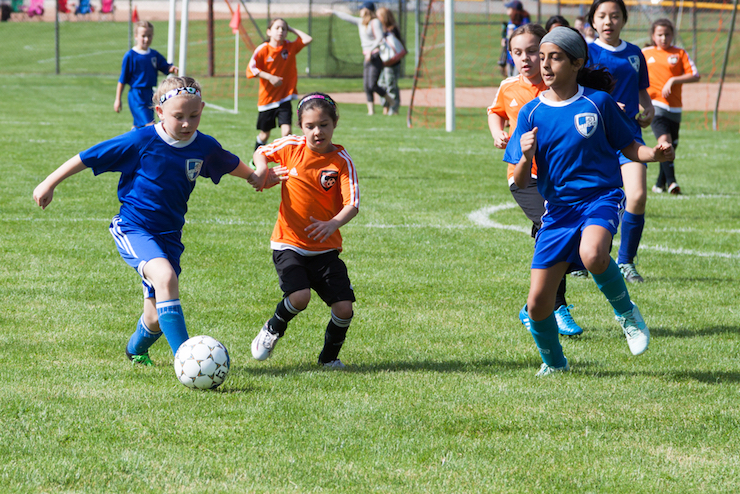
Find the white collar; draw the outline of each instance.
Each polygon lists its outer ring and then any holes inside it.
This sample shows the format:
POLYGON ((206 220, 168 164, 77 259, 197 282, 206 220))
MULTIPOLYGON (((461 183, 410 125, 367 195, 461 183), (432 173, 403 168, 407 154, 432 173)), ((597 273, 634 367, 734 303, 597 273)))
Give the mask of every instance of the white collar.
POLYGON ((177 140, 173 138, 167 133, 163 127, 163 122, 160 122, 155 125, 155 129, 160 138, 167 144, 173 147, 178 148, 182 148, 186 147, 192 143, 196 138, 198 134, 197 129, 193 134, 188 140, 184 141, 177 140))
POLYGON ((576 94, 567 100, 561 101, 555 101, 548 99, 543 95, 550 90, 544 92, 539 95, 539 100, 544 104, 551 107, 563 107, 568 105, 574 101, 582 96, 584 91, 584 87, 578 84, 578 90, 576 94))
POLYGON ((138 54, 143 55, 147 55, 151 52, 151 48, 147 48, 146 50, 142 50, 136 47, 133 47, 132 50, 138 54))
POLYGON ((615 47, 606 43, 599 39, 595 39, 594 43, 606 50, 613 52, 618 52, 622 51, 627 48, 627 44, 624 40, 620 40, 620 44, 615 47))

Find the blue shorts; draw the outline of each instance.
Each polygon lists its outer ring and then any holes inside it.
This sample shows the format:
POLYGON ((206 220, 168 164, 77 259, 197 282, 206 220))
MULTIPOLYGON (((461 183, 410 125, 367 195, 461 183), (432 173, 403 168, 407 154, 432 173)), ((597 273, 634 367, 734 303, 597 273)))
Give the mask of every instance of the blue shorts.
POLYGON ((163 258, 168 259, 178 277, 181 271, 180 258, 184 250, 184 246, 181 241, 181 231, 160 235, 152 234, 137 226, 129 224, 117 214, 112 220, 109 229, 115 241, 119 253, 126 263, 137 270, 142 279, 144 298, 155 298, 154 287, 144 277, 143 270, 146 263, 154 258, 163 258))
POLYGON ((128 95, 128 99, 129 107, 134 119, 133 125, 138 128, 143 127, 154 122, 153 97, 153 92, 151 88, 130 88, 128 95))
MULTIPOLYGON (((624 164, 632 162, 632 160, 628 158, 623 154, 621 150, 617 150, 617 154, 619 161, 620 166, 624 165, 624 164)), ((634 140, 643 145, 645 145, 645 143, 642 137, 635 136, 634 140)), ((644 166, 647 167, 647 163, 643 163, 644 166)))
POLYGON ((607 229, 613 236, 617 233, 619 223, 624 206, 624 192, 620 189, 610 189, 601 194, 597 195, 582 203, 572 206, 557 206, 547 203, 545 213, 542 218, 542 226, 537 234, 534 254, 531 269, 545 269, 553 266, 561 262, 570 262, 573 269, 585 269, 580 257, 579 250, 582 231, 588 226, 597 225, 607 229))

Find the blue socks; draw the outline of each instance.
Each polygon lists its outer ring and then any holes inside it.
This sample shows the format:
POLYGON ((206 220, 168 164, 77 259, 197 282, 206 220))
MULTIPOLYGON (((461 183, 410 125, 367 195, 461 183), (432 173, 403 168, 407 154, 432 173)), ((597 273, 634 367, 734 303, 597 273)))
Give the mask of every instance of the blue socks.
POLYGON ((189 338, 186 327, 183 313, 179 299, 161 302, 157 302, 156 307, 160 327, 171 347, 173 355, 177 352, 181 344, 189 338))
POLYGON ((622 218, 621 239, 617 262, 620 264, 633 263, 636 256, 644 227, 645 221, 645 214, 637 215, 624 211, 622 218))
POLYGON ((623 277, 617 265, 614 260, 610 258, 610 262, 608 268, 602 273, 598 275, 591 273, 599 289, 605 296, 614 309, 619 315, 632 309, 632 303, 623 277))
POLYGON ((151 332, 144 322, 142 316, 139 320, 135 332, 131 335, 126 348, 127 352, 132 355, 139 355, 146 354, 148 350, 159 338, 162 334, 162 331, 155 333, 151 332))
POLYGON ((531 332, 538 350, 544 363, 552 367, 564 367, 567 361, 563 353, 561 344, 559 342, 558 329, 556 320, 552 312, 547 318, 541 321, 533 321, 530 316, 531 332))

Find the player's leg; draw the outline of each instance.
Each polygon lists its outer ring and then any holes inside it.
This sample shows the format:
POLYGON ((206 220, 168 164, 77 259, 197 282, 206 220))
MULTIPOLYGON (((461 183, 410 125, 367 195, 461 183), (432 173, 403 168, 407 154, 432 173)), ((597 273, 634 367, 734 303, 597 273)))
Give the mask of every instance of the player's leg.
POLYGON ((626 198, 626 206, 622 219, 621 239, 617 262, 627 282, 643 282, 644 280, 637 271, 635 267, 635 262, 645 223, 645 212, 647 196, 646 165, 638 162, 627 162, 621 165, 621 170, 626 198))
POLYGON ((563 353, 559 338, 558 328, 553 309, 558 286, 570 263, 566 262, 560 262, 554 266, 544 269, 532 269, 530 288, 527 303, 530 322, 530 330, 543 362, 539 376, 569 369, 568 363, 563 353))
POLYGON ((148 353, 149 348, 161 337, 162 333, 160 329, 156 311, 156 304, 152 289, 150 297, 145 284, 144 288, 145 292, 144 306, 142 315, 138 321, 135 331, 131 336, 126 346, 126 355, 132 362, 147 365, 153 365, 148 353))
POLYGON ((154 112, 152 108, 152 100, 153 94, 151 90, 131 88, 128 93, 128 99, 129 107, 133 117, 133 126, 136 128, 140 128, 154 123, 154 112))
MULTIPOLYGON (((669 162, 661 163, 661 167, 665 169, 667 189, 669 193, 676 195, 681 195, 681 189, 677 182, 675 174, 675 165, 673 161, 669 162)), ((668 142, 672 144, 675 150, 678 146, 681 115, 680 113, 678 114, 670 114, 668 126, 669 128, 670 135, 666 136, 663 142, 668 142)))
POLYGON ((383 63, 378 54, 371 56, 369 71, 369 79, 368 83, 372 92, 377 93, 380 97, 385 98, 385 104, 391 107, 395 106, 395 99, 382 87, 378 83, 381 74, 384 68, 383 63))
POLYGON ((156 310, 160 328, 170 345, 173 355, 177 352, 181 344, 189 338, 179 297, 179 290, 178 273, 168 258, 156 258, 147 262, 143 267, 144 278, 154 286, 156 298, 156 310))
POLYGON ((280 128, 282 137, 289 136, 291 132, 292 120, 292 116, 293 114, 291 101, 286 101, 279 106, 277 113, 277 118, 278 124, 280 128))
POLYGON ((374 98, 373 85, 374 83, 371 78, 371 74, 373 70, 371 61, 366 60, 363 65, 363 87, 366 97, 368 115, 374 115, 374 98))
POLYGON ((255 150, 269 142, 270 133, 276 126, 275 122, 277 115, 277 108, 266 110, 258 112, 258 118, 256 128, 259 132, 255 144, 255 150))
POLYGON ((342 368, 344 367, 338 357, 344 342, 353 317, 353 304, 355 298, 346 266, 339 256, 338 250, 312 257, 310 264, 311 286, 331 309, 331 316, 325 331, 324 344, 318 359, 318 364, 329 367, 342 368))

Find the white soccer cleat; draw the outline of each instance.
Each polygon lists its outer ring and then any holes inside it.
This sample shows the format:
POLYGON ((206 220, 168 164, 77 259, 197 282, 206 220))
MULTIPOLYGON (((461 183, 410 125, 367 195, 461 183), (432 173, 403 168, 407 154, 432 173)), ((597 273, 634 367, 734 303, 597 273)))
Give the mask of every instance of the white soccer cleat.
POLYGON ((556 367, 550 366, 545 363, 542 364, 539 371, 534 375, 537 377, 543 377, 552 375, 558 373, 570 372, 570 367, 567 358, 565 365, 561 367, 556 367))
POLYGON ((629 348, 632 354, 636 356, 645 352, 648 348, 650 337, 649 330, 637 306, 632 301, 633 309, 620 315, 615 315, 615 319, 618 321, 622 328, 628 343, 629 348))
POLYGON ((268 329, 268 320, 252 342, 251 347, 253 358, 259 361, 263 361, 269 358, 280 336, 272 333, 268 329))
POLYGON ((325 368, 340 369, 344 369, 346 366, 339 359, 335 359, 335 360, 328 362, 324 362, 318 361, 319 365, 325 367, 325 368))

